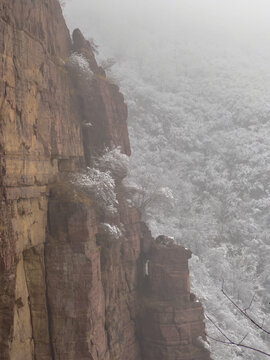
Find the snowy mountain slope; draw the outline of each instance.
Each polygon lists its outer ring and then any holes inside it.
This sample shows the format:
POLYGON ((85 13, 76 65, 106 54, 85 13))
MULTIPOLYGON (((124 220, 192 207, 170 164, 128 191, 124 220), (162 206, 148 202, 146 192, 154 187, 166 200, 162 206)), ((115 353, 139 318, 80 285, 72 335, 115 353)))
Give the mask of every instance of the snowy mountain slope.
MULTIPOLYGON (((261 334, 238 315, 220 292, 223 280, 228 293, 244 307, 248 306, 254 294, 256 295, 250 312, 261 322, 265 319, 264 324, 269 327, 269 292, 270 288, 269 273, 270 246, 269 223, 270 118, 269 107, 270 83, 266 68, 255 71, 248 63, 244 69, 238 62, 219 57, 199 60, 197 64, 192 65, 197 53, 190 57, 190 65, 187 71, 180 70, 171 81, 159 83, 160 78, 155 77, 155 81, 142 78, 140 72, 130 74, 128 63, 113 66, 113 75, 119 79, 122 90, 128 100, 130 132, 133 153, 131 166, 133 179, 144 186, 147 178, 148 186, 147 190, 163 186, 169 187, 174 194, 175 204, 173 210, 164 212, 162 208, 149 207, 146 212, 146 217, 155 234, 165 233, 175 237, 176 241, 188 247, 193 251, 192 284, 203 300, 208 314, 237 341, 249 333, 245 342, 269 352, 269 342, 261 334), (208 60, 212 62, 211 67, 207 66, 208 60)), ((212 342, 216 359, 260 359, 259 355, 251 352, 244 352, 212 342)), ((208 331, 214 337, 218 337, 215 329, 208 323, 208 331)))

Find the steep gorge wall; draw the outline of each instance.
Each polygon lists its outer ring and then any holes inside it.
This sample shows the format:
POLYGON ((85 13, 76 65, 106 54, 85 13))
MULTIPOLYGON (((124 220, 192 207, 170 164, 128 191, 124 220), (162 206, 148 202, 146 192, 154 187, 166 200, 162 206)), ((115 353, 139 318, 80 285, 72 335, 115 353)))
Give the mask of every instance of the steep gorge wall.
POLYGON ((131 154, 126 122, 127 108, 117 86, 108 81, 105 73, 97 64, 91 46, 76 29, 71 40, 62 15, 60 6, 56 0, 0 0, 0 154, 1 158, 0 261, 0 360, 70 360, 92 359, 96 360, 209 359, 209 354, 197 345, 195 340, 199 335, 204 336, 202 305, 189 299, 187 255, 183 249, 171 244, 156 243, 143 223, 136 209, 129 206, 120 192, 118 215, 111 218, 100 213, 91 198, 81 198, 64 186, 63 179, 68 174, 78 171, 91 164, 91 154, 102 152, 105 146, 119 145, 124 153, 131 154), (83 54, 88 61, 93 74, 89 89, 76 79, 66 66, 69 55, 74 51, 83 54), (105 222, 123 226, 123 237, 113 241, 100 231, 100 224, 105 222), (169 298, 160 298, 164 287, 169 298), (144 274, 147 260, 150 274, 144 274), (92 127, 84 127, 85 123, 91 123, 92 127))

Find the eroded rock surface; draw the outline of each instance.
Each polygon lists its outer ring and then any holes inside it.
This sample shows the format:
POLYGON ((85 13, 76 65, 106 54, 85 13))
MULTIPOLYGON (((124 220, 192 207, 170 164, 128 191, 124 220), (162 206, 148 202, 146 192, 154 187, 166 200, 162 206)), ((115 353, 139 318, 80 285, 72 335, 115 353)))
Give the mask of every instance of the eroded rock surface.
POLYGON ((77 29, 71 39, 57 0, 0 0, 0 169, 1 173, 0 246, 0 360, 93 360, 209 359, 209 355, 194 343, 198 335, 204 336, 202 308, 199 303, 191 302, 189 294, 187 254, 183 249, 170 244, 156 244, 136 209, 128 205, 120 193, 118 214, 112 218, 102 216, 91 198, 81 198, 64 186, 64 178, 91 165, 93 154, 101 153, 105 147, 120 146, 123 152, 130 155, 130 148, 127 127, 127 109, 118 87, 107 79, 104 70, 97 65, 92 47, 77 29), (67 65, 72 52, 80 53, 88 62, 92 75, 88 83, 76 77, 67 65), (100 231, 100 224, 106 222, 122 227, 122 237, 113 240, 100 231), (149 257, 149 276, 145 277, 145 261, 149 257))
POLYGON ((191 252, 180 246, 174 245, 170 239, 163 236, 158 238, 152 245, 148 252, 144 255, 144 263, 147 268, 144 278, 144 283, 141 300, 142 304, 140 315, 140 330, 142 342, 143 358, 149 360, 202 360, 209 359, 209 352, 203 348, 198 346, 198 337, 205 339, 205 335, 203 319, 204 319, 203 310, 201 305, 194 295, 190 293, 188 265, 188 260, 191 256, 191 252))

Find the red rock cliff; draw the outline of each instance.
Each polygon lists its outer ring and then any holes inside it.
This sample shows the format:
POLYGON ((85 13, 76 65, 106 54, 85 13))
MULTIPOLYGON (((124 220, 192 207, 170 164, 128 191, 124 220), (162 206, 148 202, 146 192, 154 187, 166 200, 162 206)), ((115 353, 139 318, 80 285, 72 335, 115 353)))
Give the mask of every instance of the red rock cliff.
POLYGON ((68 174, 80 171, 92 164, 92 156, 103 151, 104 147, 121 146, 122 151, 129 155, 130 149, 127 127, 127 108, 117 86, 108 81, 105 73, 97 64, 90 44, 83 37, 79 30, 75 31, 71 40, 62 15, 60 6, 56 0, 0 0, 0 153, 1 157, 0 262, 0 360, 93 360, 209 359, 209 354, 196 345, 196 337, 204 335, 202 308, 198 302, 191 302, 188 283, 188 253, 181 247, 154 241, 136 209, 128 206, 119 187, 118 192, 119 207, 117 215, 111 218, 99 212, 93 198, 81 196, 62 181, 68 174), (90 82, 75 76, 67 65, 72 52, 81 53, 88 62, 93 74, 90 82), (113 240, 101 230, 100 223, 108 222, 122 227, 122 237, 113 240))

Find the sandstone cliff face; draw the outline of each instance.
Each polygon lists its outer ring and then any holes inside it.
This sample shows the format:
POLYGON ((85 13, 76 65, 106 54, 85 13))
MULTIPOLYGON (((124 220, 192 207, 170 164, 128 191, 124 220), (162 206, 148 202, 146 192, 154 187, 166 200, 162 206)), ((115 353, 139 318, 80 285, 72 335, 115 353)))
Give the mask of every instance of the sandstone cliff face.
POLYGON ((0 154, 1 158, 0 261, 0 360, 85 360, 209 359, 209 354, 195 344, 197 336, 204 336, 203 316, 200 304, 189 299, 187 252, 181 248, 171 244, 166 246, 154 241, 135 208, 129 207, 120 192, 118 214, 112 219, 100 214, 91 198, 83 199, 62 186, 62 180, 68 174, 81 170, 92 162, 92 155, 103 151, 106 146, 121 146, 122 151, 129 155, 130 149, 126 120, 127 108, 117 86, 108 81, 105 73, 97 64, 91 47, 79 31, 75 31, 71 40, 57 0, 0 0, 0 154), (93 73, 90 86, 74 76, 66 65, 71 52, 81 53, 86 58, 93 73), (103 221, 123 226, 123 237, 113 240, 100 231, 100 225, 103 221), (85 127, 84 123, 91 123, 92 127, 85 127))

